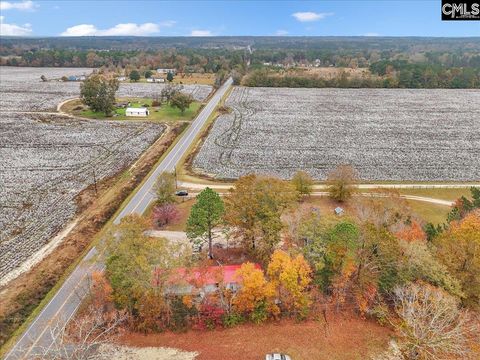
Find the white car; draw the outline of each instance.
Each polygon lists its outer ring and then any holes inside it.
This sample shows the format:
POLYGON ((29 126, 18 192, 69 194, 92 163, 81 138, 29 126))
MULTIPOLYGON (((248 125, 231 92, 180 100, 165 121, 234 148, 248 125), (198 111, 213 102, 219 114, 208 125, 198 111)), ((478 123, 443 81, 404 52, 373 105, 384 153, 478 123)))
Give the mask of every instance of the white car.
POLYGON ((265 360, 292 360, 290 356, 288 355, 277 353, 273 353, 271 354, 267 354, 265 360))

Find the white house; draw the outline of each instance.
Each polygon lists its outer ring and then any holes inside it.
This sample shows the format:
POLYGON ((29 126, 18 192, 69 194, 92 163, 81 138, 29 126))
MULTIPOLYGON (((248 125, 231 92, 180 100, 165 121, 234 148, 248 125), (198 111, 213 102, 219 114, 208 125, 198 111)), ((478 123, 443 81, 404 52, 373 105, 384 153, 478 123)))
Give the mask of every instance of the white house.
POLYGON ((119 81, 126 81, 126 76, 118 76, 117 79, 119 81))
POLYGON ((126 116, 141 117, 146 117, 149 115, 149 111, 148 109, 144 107, 136 108, 128 107, 126 110, 126 116))
POLYGON ((176 75, 176 69, 160 68, 156 69, 157 73, 162 74, 168 74, 169 72, 173 74, 174 75, 176 75))
POLYGON ((166 79, 162 78, 150 77, 152 78, 147 78, 147 82, 154 83, 164 83, 166 79))

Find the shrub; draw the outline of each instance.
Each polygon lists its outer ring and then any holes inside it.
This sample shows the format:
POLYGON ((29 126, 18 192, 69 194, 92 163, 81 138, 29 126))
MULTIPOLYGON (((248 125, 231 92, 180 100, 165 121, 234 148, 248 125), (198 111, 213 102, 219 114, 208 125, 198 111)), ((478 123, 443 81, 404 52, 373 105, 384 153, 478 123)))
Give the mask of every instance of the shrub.
POLYGON ((153 211, 153 220, 159 227, 163 227, 171 223, 176 221, 180 218, 180 214, 178 210, 174 204, 167 204, 155 207, 153 211))
POLYGON ((202 304, 200 306, 198 319, 194 327, 201 330, 206 329, 212 330, 222 325, 224 316, 224 310, 215 305, 207 304, 202 304))
POLYGON ((195 307, 189 307, 185 304, 181 298, 175 297, 170 305, 172 315, 170 319, 170 323, 169 325, 172 330, 177 331, 187 331, 190 320, 190 317, 196 314, 196 310, 195 307))
POLYGON ((253 311, 250 315, 250 319, 256 324, 259 324, 265 322, 268 318, 269 313, 268 310, 266 302, 259 302, 255 307, 253 311))
POLYGON ((241 324, 244 323, 245 319, 244 318, 241 314, 237 313, 233 312, 235 313, 225 314, 223 317, 222 322, 224 327, 230 328, 241 324))

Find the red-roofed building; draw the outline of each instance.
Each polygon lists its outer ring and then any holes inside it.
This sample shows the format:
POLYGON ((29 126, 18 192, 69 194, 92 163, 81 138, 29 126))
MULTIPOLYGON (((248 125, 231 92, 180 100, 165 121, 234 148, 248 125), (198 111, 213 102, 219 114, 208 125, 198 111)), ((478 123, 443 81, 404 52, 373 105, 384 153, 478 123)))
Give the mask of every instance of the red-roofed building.
MULTIPOLYGON (((186 295, 194 293, 198 291, 200 295, 204 295, 216 292, 220 287, 229 289, 233 291, 237 291, 241 285, 240 279, 236 276, 236 272, 240 269, 241 265, 226 265, 224 266, 217 266, 186 268, 179 268, 174 270, 172 274, 168 276, 168 282, 169 284, 167 292, 179 295, 186 295)), ((158 278, 161 273, 161 269, 154 269, 154 281, 158 278)), ((255 269, 261 269, 260 264, 255 264, 255 269)))

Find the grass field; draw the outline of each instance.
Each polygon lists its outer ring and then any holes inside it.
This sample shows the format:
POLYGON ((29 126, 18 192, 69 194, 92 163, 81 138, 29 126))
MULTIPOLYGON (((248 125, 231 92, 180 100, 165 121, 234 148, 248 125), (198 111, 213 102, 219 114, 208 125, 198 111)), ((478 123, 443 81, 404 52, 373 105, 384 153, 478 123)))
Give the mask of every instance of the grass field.
POLYGON ((159 122, 165 122, 188 121, 193 119, 199 111, 201 107, 201 103, 196 101, 192 103, 188 109, 187 108, 183 114, 178 108, 173 107, 168 104, 164 104, 159 107, 152 107, 152 99, 146 99, 130 98, 126 99, 118 99, 123 102, 127 101, 130 102, 130 107, 138 108, 147 105, 150 113, 148 117, 127 117, 125 114, 126 108, 116 108, 114 116, 110 117, 105 116, 105 114, 101 112, 95 112, 89 109, 87 109, 71 112, 75 115, 95 119, 124 120, 149 120, 159 122))
POLYGON ((190 84, 209 85, 213 85, 215 81, 215 74, 209 73, 202 74, 198 73, 193 73, 195 74, 177 74, 174 78, 172 82, 174 83, 183 84, 190 84))
MULTIPOLYGON (((202 74, 198 73, 188 74, 179 73, 174 76, 172 83, 178 84, 191 85, 213 85, 215 81, 215 74, 211 73, 206 73, 202 74)), ((147 83, 147 79, 142 77, 140 80, 136 81, 127 80, 126 82, 135 83, 147 83)), ((166 79, 166 74, 162 76, 166 79)), ((153 74, 156 76, 158 74, 153 74)), ((167 81, 164 83, 168 83, 167 81)))
POLYGON ((420 196, 428 197, 445 200, 453 201, 463 196, 468 197, 466 198, 471 198, 470 188, 457 188, 453 189, 443 188, 432 188, 430 189, 397 189, 400 194, 420 196))

